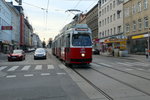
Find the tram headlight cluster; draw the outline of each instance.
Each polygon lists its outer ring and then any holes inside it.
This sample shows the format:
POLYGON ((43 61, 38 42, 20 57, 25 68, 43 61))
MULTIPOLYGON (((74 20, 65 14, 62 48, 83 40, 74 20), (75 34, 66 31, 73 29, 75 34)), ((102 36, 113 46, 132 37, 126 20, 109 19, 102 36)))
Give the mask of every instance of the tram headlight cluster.
POLYGON ((85 54, 83 53, 80 55, 83 57, 85 57, 85 54))

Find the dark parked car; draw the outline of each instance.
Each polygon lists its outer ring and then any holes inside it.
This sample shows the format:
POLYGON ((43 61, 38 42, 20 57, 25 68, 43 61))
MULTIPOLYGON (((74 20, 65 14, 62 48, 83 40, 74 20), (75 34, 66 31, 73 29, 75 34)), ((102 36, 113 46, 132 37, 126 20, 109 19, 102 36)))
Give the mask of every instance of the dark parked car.
POLYGON ((23 50, 13 50, 13 52, 9 54, 8 55, 8 61, 19 60, 25 60, 25 54, 23 50))
POLYGON ((43 48, 37 48, 35 51, 34 55, 34 59, 46 59, 47 57, 47 53, 45 49, 43 48))
POLYGON ((98 55, 100 52, 98 49, 92 49, 93 54, 98 55))

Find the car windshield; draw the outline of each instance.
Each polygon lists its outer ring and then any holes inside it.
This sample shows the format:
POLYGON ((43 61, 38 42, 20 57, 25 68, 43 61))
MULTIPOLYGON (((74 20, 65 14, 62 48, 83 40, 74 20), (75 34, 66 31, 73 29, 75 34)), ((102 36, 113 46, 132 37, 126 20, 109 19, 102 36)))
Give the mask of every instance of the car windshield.
POLYGON ((22 52, 22 50, 15 50, 14 49, 13 54, 21 54, 22 52))
POLYGON ((38 49, 34 52, 37 53, 44 53, 46 51, 43 49, 38 49))
POLYGON ((72 45, 75 46, 91 46, 92 45, 90 36, 86 34, 74 34, 72 38, 72 45))

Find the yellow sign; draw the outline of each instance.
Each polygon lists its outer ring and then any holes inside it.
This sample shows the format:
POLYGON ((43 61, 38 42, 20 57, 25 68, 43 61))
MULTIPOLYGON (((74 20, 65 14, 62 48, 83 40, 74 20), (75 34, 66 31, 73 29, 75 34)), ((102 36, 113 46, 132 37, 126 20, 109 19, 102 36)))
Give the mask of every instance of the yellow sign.
POLYGON ((136 36, 132 36, 132 39, 144 38, 144 35, 138 35, 136 36))

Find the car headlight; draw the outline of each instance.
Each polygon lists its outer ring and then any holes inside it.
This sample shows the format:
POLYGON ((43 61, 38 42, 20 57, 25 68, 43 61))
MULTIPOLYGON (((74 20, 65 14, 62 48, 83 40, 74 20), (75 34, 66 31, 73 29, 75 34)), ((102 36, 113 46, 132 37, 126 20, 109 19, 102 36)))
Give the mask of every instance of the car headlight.
POLYGON ((81 56, 84 57, 85 57, 85 54, 82 53, 81 56))

